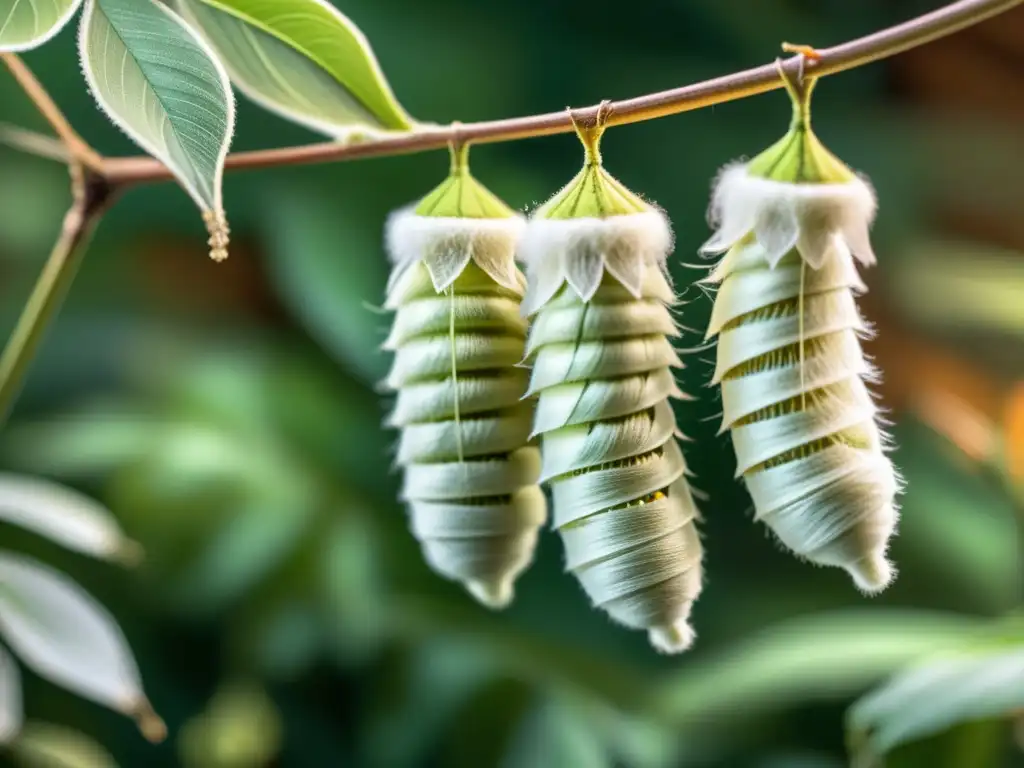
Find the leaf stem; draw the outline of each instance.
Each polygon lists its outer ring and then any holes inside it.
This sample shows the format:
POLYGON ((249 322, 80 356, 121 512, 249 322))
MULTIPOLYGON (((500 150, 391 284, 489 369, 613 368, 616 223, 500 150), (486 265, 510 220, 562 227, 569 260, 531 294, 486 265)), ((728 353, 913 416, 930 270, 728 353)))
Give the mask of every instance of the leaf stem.
POLYGON ((67 149, 68 155, 93 171, 99 171, 103 161, 100 155, 87 144, 77 133, 44 87, 18 55, 11 53, 2 53, 0 57, 14 78, 42 116, 46 120, 67 149))
POLYGON ((29 366, 50 323, 60 306, 74 277, 91 235, 113 197, 113 188, 101 177, 77 165, 72 166, 74 201, 64 219, 60 234, 11 335, 0 357, 0 424, 4 422, 20 390, 29 366))
MULTIPOLYGON (((253 169, 407 154, 443 148, 456 139, 464 142, 495 143, 572 132, 574 123, 567 111, 444 127, 424 127, 350 145, 331 142, 231 154, 225 167, 230 170, 253 169)), ((805 76, 817 78, 845 71, 891 56, 951 34, 1013 8, 1024 0, 959 0, 940 9, 870 35, 817 52, 817 58, 794 56, 781 63, 785 71, 795 76, 802 62, 805 76)), ((602 109, 606 110, 608 126, 639 122, 748 97, 783 87, 776 62, 683 87, 572 111, 576 121, 595 121, 602 109)), ((102 171, 112 183, 131 184, 168 180, 172 177, 163 165, 149 157, 105 158, 102 171)))

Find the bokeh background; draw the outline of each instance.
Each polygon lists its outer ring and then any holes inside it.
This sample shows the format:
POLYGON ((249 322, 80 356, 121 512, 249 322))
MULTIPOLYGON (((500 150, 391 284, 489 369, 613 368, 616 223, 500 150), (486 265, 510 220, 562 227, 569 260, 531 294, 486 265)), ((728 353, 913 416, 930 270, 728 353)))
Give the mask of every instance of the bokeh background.
MULTIPOLYGON (((900 534, 892 547, 900 578, 882 597, 858 596, 844 573, 797 564, 755 525, 726 438, 716 438, 717 396, 706 387, 712 351, 692 352, 682 383, 697 399, 678 408, 704 500, 707 586, 694 614, 699 644, 682 658, 656 657, 642 635, 612 626, 563 570, 560 542, 549 530, 510 610, 492 615, 428 571, 406 526, 390 456, 395 436, 380 428, 387 405, 373 389, 390 362, 378 349, 390 320, 379 311, 387 269, 380 236, 387 212, 432 189, 448 168, 444 153, 229 175, 224 189, 235 242, 226 264, 208 261, 202 224, 186 194, 170 184, 132 191, 106 217, 0 443, 2 466, 61 479, 106 501, 149 556, 134 572, 91 562, 5 526, 4 540, 71 573, 117 615, 136 652, 151 698, 171 728, 168 742, 153 748, 123 719, 30 676, 25 685, 28 715, 88 733, 122 766, 237 768, 326 766, 487 768, 608 767, 827 768, 845 765, 844 712, 857 696, 961 626, 1001 616, 1022 604, 1024 445, 1024 8, 966 32, 877 65, 829 78, 815 96, 815 124, 826 145, 875 182, 881 203, 866 312, 880 333, 868 347, 886 374, 882 395, 895 423, 896 459, 908 482, 900 534)), ((600 1, 334 0, 367 33, 400 100, 421 121, 468 121, 533 113, 667 88, 769 61, 783 40, 829 46, 940 6, 937 0, 664 0, 627 4, 600 1)), ((722 162, 759 151, 781 135, 790 119, 787 99, 776 93, 611 131, 603 142, 608 170, 669 211, 679 238, 672 271, 685 293, 686 346, 699 347, 711 302, 692 287, 711 179, 722 162)), ((0 149, 0 328, 10 329, 57 232, 69 196, 63 167, 0 149)), ((476 148, 474 173, 513 206, 541 203, 571 177, 582 158, 575 138, 563 136, 476 148)), ((1010 719, 960 725, 895 753, 886 765, 961 768, 1024 765, 1010 719)), ((84 90, 70 29, 27 59, 84 136, 105 154, 135 151, 99 113, 84 90)), ((236 150, 308 142, 316 137, 240 100, 236 150)), ((43 128, 6 74, 0 76, 0 120, 43 128)))

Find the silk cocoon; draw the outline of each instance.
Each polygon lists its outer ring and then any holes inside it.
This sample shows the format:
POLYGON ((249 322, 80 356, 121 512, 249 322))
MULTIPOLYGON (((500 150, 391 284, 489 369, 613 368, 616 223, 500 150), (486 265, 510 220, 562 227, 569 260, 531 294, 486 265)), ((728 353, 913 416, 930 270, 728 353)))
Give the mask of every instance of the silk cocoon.
POLYGON ((688 648, 695 637, 689 623, 691 608, 702 588, 702 547, 695 524, 698 514, 687 479, 687 466, 676 439, 677 429, 670 399, 681 397, 672 370, 683 366, 670 341, 678 333, 670 308, 676 297, 665 273, 665 259, 672 246, 672 232, 663 214, 637 201, 647 210, 602 218, 593 216, 559 219, 536 217, 529 223, 520 252, 527 269, 529 287, 523 310, 532 317, 526 360, 533 367, 528 391, 539 396, 533 432, 541 436, 542 456, 541 477, 551 487, 553 520, 565 547, 567 569, 575 575, 595 606, 624 626, 647 631, 653 647, 672 654, 688 648))
POLYGON ((860 346, 869 329, 858 312, 855 297, 865 290, 856 267, 876 262, 867 234, 877 206, 868 182, 851 174, 841 183, 796 183, 748 175, 747 166, 738 163, 723 170, 715 187, 709 216, 718 229, 702 250, 709 254, 725 253, 705 282, 719 285, 707 336, 719 338, 714 383, 721 386, 723 411, 721 431, 731 431, 738 471, 754 501, 756 519, 766 524, 788 550, 816 564, 845 568, 861 590, 871 593, 885 589, 895 574, 885 552, 897 525, 898 475, 886 454, 887 440, 879 425, 878 408, 866 385, 878 376, 860 346))
POLYGON ((514 580, 532 561, 539 530, 546 520, 546 500, 538 484, 542 461, 538 448, 530 444, 534 403, 524 399, 530 379, 519 365, 525 353, 527 324, 519 312, 526 281, 513 260, 523 224, 521 217, 489 218, 431 217, 404 210, 390 217, 385 237, 394 266, 385 305, 396 313, 385 347, 396 355, 384 386, 396 392, 396 402, 386 422, 401 430, 396 459, 403 472, 401 497, 409 509, 411 533, 419 540, 427 563, 440 575, 459 582, 480 602, 495 609, 512 600, 514 580))

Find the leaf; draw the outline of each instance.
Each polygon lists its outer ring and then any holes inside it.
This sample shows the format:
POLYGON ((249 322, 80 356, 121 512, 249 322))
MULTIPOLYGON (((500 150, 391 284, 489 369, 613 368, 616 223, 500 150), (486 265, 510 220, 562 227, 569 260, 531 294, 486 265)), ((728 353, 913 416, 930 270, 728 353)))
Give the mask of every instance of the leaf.
POLYGON ((379 254, 379 244, 369 237, 366 227, 357 227, 338 214, 337 201, 314 190, 279 190, 267 207, 265 219, 269 239, 268 264, 274 285, 282 298, 315 339, 349 369, 370 383, 376 383, 386 374, 389 360, 380 350, 390 320, 367 305, 382 300, 386 280, 386 261, 379 254))
POLYGON ((186 575, 179 589, 180 598, 191 610, 210 612, 224 609, 226 605, 241 598, 265 578, 293 552, 310 520, 310 509, 304 504, 278 498, 268 498, 246 503, 213 534, 186 575))
POLYGON ((29 50, 45 43, 58 33, 68 22, 81 4, 82 0, 0 0, 0 52, 12 52, 29 50))
POLYGON ((1011 725, 1004 719, 991 719, 963 723, 929 738, 900 746, 885 756, 884 768, 962 768, 966 766, 998 766, 1004 763, 1003 759, 1010 741, 1011 725))
POLYGON ((529 712, 512 740, 510 748, 501 761, 501 768, 532 768, 536 766, 574 766, 580 768, 611 768, 614 763, 606 748, 606 740, 595 724, 584 717, 583 708, 580 702, 551 698, 529 712))
POLYGON ((352 22, 324 0, 177 0, 177 7, 200 29, 213 49, 219 54, 236 86, 257 104, 290 120, 335 137, 344 138, 384 131, 409 131, 413 123, 393 95, 365 37, 352 22))
POLYGON ((904 671, 855 703, 849 712, 848 723, 851 744, 861 764, 870 765, 874 756, 887 752, 895 747, 942 731, 959 723, 1006 715, 1017 709, 1024 708, 1024 645, 1016 648, 965 654, 931 661, 904 671))
POLYGON ((16 653, 40 675, 79 694, 136 718, 147 736, 158 737, 162 726, 142 692, 138 670, 130 650, 118 626, 106 610, 72 581, 50 569, 15 555, 5 553, 0 556, 0 632, 16 653))
POLYGON ((8 744, 18 735, 22 728, 23 714, 22 694, 19 669, 14 659, 4 648, 0 647, 0 744, 8 744))
POLYGON ((117 768, 117 764, 109 753, 90 737, 80 732, 61 726, 40 722, 29 722, 12 748, 17 765, 23 768, 117 768))
POLYGON ((949 647, 976 635, 985 625, 973 618, 937 613, 894 611, 886 613, 851 610, 818 614, 781 623, 752 638, 669 677, 660 692, 654 693, 650 706, 655 714, 686 726, 733 723, 738 717, 813 699, 842 697, 924 655, 949 647))
POLYGON ((203 211, 216 241, 218 216, 222 217, 222 174, 234 124, 234 104, 227 75, 205 43, 178 17, 154 0, 86 0, 81 26, 79 44, 84 73, 96 101, 118 127, 147 152, 164 162, 203 211))
POLYGON ((23 527, 45 536, 71 549, 98 557, 120 559, 131 563, 142 554, 139 546, 125 537, 113 515, 99 503, 68 488, 55 484, 32 478, 0 473, 0 519, 23 527))

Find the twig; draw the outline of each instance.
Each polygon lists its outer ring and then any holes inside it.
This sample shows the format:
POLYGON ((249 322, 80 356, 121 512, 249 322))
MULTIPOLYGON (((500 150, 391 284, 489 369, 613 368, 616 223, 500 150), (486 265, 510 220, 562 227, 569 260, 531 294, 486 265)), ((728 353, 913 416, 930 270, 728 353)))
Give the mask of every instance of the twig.
POLYGON ((0 358, 0 424, 5 420, 20 390, 29 365, 50 322, 58 310, 75 275, 88 240, 115 193, 105 180, 88 170, 76 165, 72 167, 74 196, 74 201, 64 220, 60 234, 0 358))
MULTIPOLYGON (((332 142, 231 154, 227 160, 227 169, 252 169, 414 153, 447 147, 456 135, 465 142, 484 143, 501 142, 571 132, 573 128, 568 112, 561 110, 553 113, 494 121, 461 124, 455 129, 448 127, 425 128, 350 145, 332 142)), ((1024 0, 960 0, 945 7, 890 28, 831 48, 819 49, 817 59, 804 61, 806 76, 820 77, 837 73, 888 57, 948 35, 1008 10, 1024 0)), ((758 67, 680 88, 609 103, 607 122, 609 126, 638 122, 697 109, 762 93, 783 87, 775 62, 758 67)), ((131 184, 171 179, 170 174, 162 164, 148 157, 109 158, 104 161, 103 172, 113 182, 131 184)), ((572 111, 578 120, 594 121, 602 105, 572 111)), ((797 56, 786 61, 784 67, 795 71, 803 57, 797 56)))
POLYGON ((65 144, 57 139, 25 129, 5 123, 0 123, 0 143, 29 154, 69 164, 71 158, 65 144))
POLYGON ((68 154, 83 165, 95 171, 99 170, 102 164, 102 158, 76 132, 43 86, 20 57, 12 53, 2 53, 0 57, 22 89, 67 148, 68 154))

